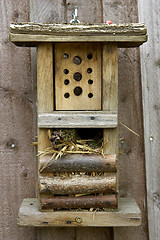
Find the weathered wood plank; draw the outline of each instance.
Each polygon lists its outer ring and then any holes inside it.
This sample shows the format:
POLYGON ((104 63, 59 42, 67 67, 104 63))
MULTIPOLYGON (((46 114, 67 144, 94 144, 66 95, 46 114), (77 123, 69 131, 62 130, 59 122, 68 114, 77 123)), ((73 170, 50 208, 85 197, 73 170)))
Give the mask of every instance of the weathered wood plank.
POLYGON ((78 211, 66 211, 44 212, 40 212, 38 209, 38 203, 37 199, 24 199, 19 212, 18 219, 18 224, 21 226, 35 226, 39 227, 58 226, 97 226, 101 227, 106 226, 104 227, 115 226, 139 226, 141 223, 141 216, 140 211, 134 199, 130 198, 119 198, 119 211, 107 211, 109 212, 101 211, 94 212, 78 211))
POLYGON ((83 208, 81 209, 88 208, 98 208, 113 209, 117 209, 117 195, 115 194, 107 194, 109 195, 95 196, 89 196, 71 197, 64 196, 60 197, 45 196, 41 196, 40 198, 40 201, 41 207, 43 210, 48 209, 76 209, 83 208))
POLYGON ((53 158, 51 161, 51 155, 46 155, 42 157, 40 157, 40 172, 44 173, 51 172, 107 172, 113 172, 117 170, 116 155, 105 155, 105 157, 100 155, 92 154, 91 155, 85 154, 69 154, 62 156, 60 160, 55 161, 53 158))
POLYGON ((96 112, 92 111, 79 112, 61 111, 56 111, 52 113, 42 113, 38 115, 38 127, 41 128, 113 128, 117 127, 117 114, 116 112, 104 111, 100 111, 96 112))
POLYGON ((124 42, 129 43, 128 46, 135 46, 135 42, 137 47, 143 43, 143 42, 147 41, 147 33, 146 28, 143 24, 139 23, 131 24, 113 24, 109 25, 105 24, 99 24, 95 25, 89 24, 48 24, 26 23, 21 23, 17 24, 10 24, 10 40, 16 44, 23 45, 28 42, 28 43, 49 42, 109 42, 123 42, 123 48, 124 46, 124 42))
POLYGON ((160 237, 160 190, 159 186, 160 178, 160 168, 159 153, 160 145, 159 147, 160 139, 160 95, 159 91, 160 87, 160 50, 159 46, 160 26, 160 20, 159 16, 160 8, 160 0, 152 1, 143 1, 138 1, 139 19, 145 22, 147 26, 149 37, 147 44, 140 48, 141 64, 142 88, 143 107, 144 127, 145 155, 147 190, 148 221, 149 223, 149 240, 158 240, 160 237))
POLYGON ((6 240, 10 239, 14 240, 29 239, 36 239, 36 229, 32 228, 19 228, 17 225, 17 214, 22 201, 26 197, 35 197, 36 173, 36 163, 33 156, 33 148, 29 146, 33 139, 33 133, 32 90, 32 85, 30 69, 30 49, 17 49, 9 40, 8 32, 9 26, 11 21, 29 21, 29 4, 27 0, 21 1, 17 0, 13 1, 4 0, 0 2, 0 80, 0 157, 0 237, 1 240, 6 240))
POLYGON ((95 177, 84 175, 72 175, 68 177, 67 176, 59 177, 52 177, 44 176, 46 177, 40 176, 39 179, 39 190, 41 194, 52 194, 65 195, 69 195, 85 193, 91 194, 94 193, 112 193, 116 192, 116 174, 114 173, 106 173, 106 176, 93 176, 95 177))
POLYGON ((66 35, 64 34, 71 35, 101 35, 109 35, 114 33, 116 34, 128 36, 129 35, 138 36, 145 35, 147 34, 147 30, 144 24, 142 23, 119 24, 109 24, 111 25, 101 23, 97 24, 52 24, 32 23, 12 23, 10 26, 10 31, 11 33, 20 34, 31 34, 35 35, 39 34, 50 35, 54 34, 59 36, 60 35, 66 35))

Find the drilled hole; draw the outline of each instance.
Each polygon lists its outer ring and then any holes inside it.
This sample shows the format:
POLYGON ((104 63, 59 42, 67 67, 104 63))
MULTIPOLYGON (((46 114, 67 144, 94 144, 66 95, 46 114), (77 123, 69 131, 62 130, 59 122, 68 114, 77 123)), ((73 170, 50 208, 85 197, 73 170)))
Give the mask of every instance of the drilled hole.
POLYGON ((89 53, 87 56, 88 59, 92 59, 93 57, 92 53, 89 53))
POLYGON ((64 82, 65 85, 67 85, 71 82, 67 79, 65 79, 64 82))
POLYGON ((68 59, 69 57, 70 56, 66 53, 64 53, 63 57, 65 58, 63 59, 68 59))
POLYGON ((73 59, 73 63, 77 65, 80 65, 82 61, 80 57, 79 56, 75 56, 73 59))
POLYGON ((92 68, 88 68, 87 71, 87 73, 90 73, 88 74, 92 73, 92 68))
POLYGON ((64 69, 64 73, 67 74, 69 73, 69 70, 68 69, 64 69))
POLYGON ((93 93, 89 93, 88 96, 90 98, 94 97, 93 96, 93 93))
POLYGON ((70 94, 68 92, 64 94, 65 99, 66 98, 69 98, 70 96, 70 94))
POLYGON ((93 80, 89 79, 88 82, 88 84, 92 85, 93 84, 93 80))
POLYGON ((74 73, 73 77, 76 81, 80 81, 82 78, 82 77, 81 73, 77 72, 75 73, 74 73))
POLYGON ((77 87, 74 89, 74 93, 76 96, 80 96, 82 93, 82 88, 81 87, 77 87))

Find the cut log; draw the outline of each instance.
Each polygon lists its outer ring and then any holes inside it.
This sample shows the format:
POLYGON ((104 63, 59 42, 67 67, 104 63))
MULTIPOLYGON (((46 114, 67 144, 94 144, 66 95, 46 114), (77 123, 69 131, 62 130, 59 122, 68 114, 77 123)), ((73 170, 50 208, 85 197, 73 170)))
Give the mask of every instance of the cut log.
POLYGON ((117 202, 118 202, 116 194, 107 194, 109 195, 95 196, 89 196, 73 197, 69 197, 65 196, 61 197, 51 197, 41 196, 40 199, 41 208, 44 209, 69 209, 88 208, 104 208, 113 209, 117 208, 117 202))
POLYGON ((44 173, 51 172, 101 172, 114 172, 117 170, 116 161, 116 155, 105 155, 105 158, 101 155, 97 155, 91 154, 92 155, 84 154, 68 154, 55 161, 56 160, 51 160, 51 155, 46 155, 42 157, 40 157, 40 172, 44 173))
POLYGON ((107 193, 116 192, 116 174, 113 173, 109 173, 105 176, 95 176, 95 177, 84 175, 73 175, 70 177, 40 177, 39 183, 39 187, 40 193, 47 194, 69 195, 72 195, 82 193, 92 194, 93 193, 107 193))

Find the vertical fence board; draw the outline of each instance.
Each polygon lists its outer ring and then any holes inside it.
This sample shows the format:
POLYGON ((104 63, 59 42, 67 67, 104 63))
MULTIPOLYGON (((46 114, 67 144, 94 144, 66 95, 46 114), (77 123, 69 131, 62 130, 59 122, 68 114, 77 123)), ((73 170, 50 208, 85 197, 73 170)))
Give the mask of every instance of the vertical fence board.
MULTIPOLYGON (((120 150, 119 159, 119 167, 120 189, 120 196, 124 197, 126 196, 135 198, 142 212, 142 226, 134 228, 114 228, 114 240, 128 240, 141 239, 146 240, 148 239, 147 226, 146 196, 145 183, 145 164, 144 153, 143 130, 142 98, 141 93, 140 71, 139 52, 138 47, 133 49, 119 49, 119 89, 119 122, 123 123, 140 135, 140 138, 130 132, 119 123, 119 146, 120 150)), ((103 0, 103 12, 104 20, 110 19, 114 23, 118 23, 137 22, 138 18, 137 1, 125 0, 119 1, 113 0, 103 0)))
POLYGON ((153 1, 149 1, 139 0, 138 3, 139 17, 139 21, 145 22, 148 32, 148 42, 142 46, 140 51, 141 55, 141 69, 142 81, 143 105, 144 127, 145 147, 146 169, 147 193, 148 216, 149 226, 149 234, 150 240, 156 240, 160 239, 160 190, 159 186, 160 180, 160 163, 159 159, 160 139, 160 20, 159 16, 160 8, 160 0, 153 1))
POLYGON ((19 208, 23 199, 29 197, 35 197, 35 184, 36 170, 33 152, 33 147, 31 146, 33 134, 33 124, 32 101, 32 86, 30 70, 30 50, 25 48, 18 48, 9 41, 9 24, 14 21, 20 22, 29 20, 29 6, 27 0, 21 1, 14 1, 4 0, 0 2, 0 33, 0 107, 0 187, 0 211, 1 215, 0 220, 0 239, 3 240, 18 240, 22 239, 27 240, 31 240, 36 238, 36 231, 32 228, 19 228, 17 225, 17 217, 19 208))
MULTIPOLYGON (((65 11, 64 5, 64 1, 60 1, 40 0, 30 0, 30 21, 45 23, 53 23, 64 22, 64 9, 65 11)), ((75 228, 41 228, 39 229, 38 230, 38 239, 41 240, 60 240, 67 239, 65 240, 75 239, 75 228)), ((32 60, 31 58, 32 63, 32 67, 33 81, 34 81, 33 86, 35 92, 36 92, 36 52, 34 48, 32 51, 32 60)), ((34 100, 35 98, 35 103, 37 98, 35 93, 34 93, 35 95, 34 100)), ((35 116, 36 114, 36 103, 35 105, 35 116)), ((36 115, 35 118, 36 120, 36 115)))

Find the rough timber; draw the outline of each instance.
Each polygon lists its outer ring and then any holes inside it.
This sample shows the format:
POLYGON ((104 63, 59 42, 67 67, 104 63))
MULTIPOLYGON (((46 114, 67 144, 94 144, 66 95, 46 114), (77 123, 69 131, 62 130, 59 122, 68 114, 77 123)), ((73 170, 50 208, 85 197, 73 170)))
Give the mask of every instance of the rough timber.
POLYGON ((17 46, 35 46, 41 42, 116 42, 118 45, 118 47, 136 47, 147 41, 147 31, 145 25, 141 23, 123 24, 113 24, 109 25, 103 24, 50 24, 28 23, 12 23, 10 26, 10 41, 14 42, 17 46))

